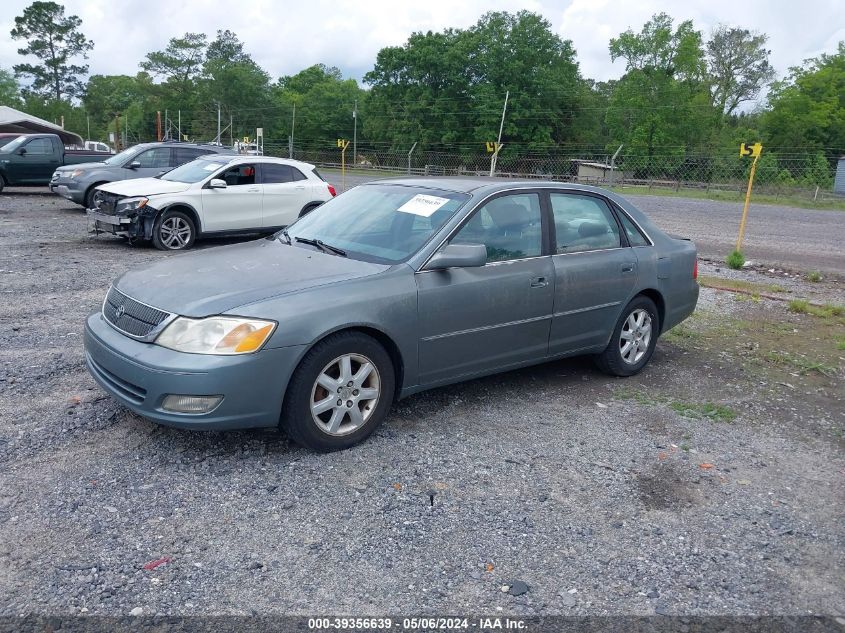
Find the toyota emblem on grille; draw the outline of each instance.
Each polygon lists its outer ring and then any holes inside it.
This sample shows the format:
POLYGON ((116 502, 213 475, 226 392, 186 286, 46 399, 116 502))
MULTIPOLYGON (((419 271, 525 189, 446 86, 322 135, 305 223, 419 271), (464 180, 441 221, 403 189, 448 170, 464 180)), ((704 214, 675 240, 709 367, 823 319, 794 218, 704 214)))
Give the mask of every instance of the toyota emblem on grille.
POLYGON ((124 306, 120 304, 115 310, 115 317, 116 319, 120 319, 124 315, 126 311, 124 306))

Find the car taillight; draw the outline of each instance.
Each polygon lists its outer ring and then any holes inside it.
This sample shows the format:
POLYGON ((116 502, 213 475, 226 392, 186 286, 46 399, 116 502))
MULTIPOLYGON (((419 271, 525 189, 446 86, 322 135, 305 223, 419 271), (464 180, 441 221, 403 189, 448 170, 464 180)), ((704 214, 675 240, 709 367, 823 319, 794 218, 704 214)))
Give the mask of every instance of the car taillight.
POLYGON ((698 264, 697 257, 694 264, 693 275, 693 279, 697 281, 698 273, 698 264))
POLYGON ((332 197, 335 197, 337 194, 335 189, 333 186, 333 185, 327 183, 328 189, 332 197))

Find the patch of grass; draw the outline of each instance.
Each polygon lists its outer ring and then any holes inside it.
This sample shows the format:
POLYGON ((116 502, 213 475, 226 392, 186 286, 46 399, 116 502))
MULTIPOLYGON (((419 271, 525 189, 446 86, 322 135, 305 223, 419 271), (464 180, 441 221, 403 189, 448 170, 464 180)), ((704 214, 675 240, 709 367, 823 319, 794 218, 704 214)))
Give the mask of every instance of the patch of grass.
POLYGON ((745 259, 742 253, 738 250, 734 250, 728 255, 726 259, 726 263, 729 268, 737 270, 742 268, 745 263, 745 259))
POLYGON ((684 340, 693 340, 699 338, 700 334, 682 324, 676 326, 662 335, 663 339, 677 342, 684 340))
POLYGON ((727 422, 731 422, 735 419, 737 415, 735 411, 727 406, 710 402, 699 403, 680 401, 673 401, 669 403, 669 407, 681 416, 696 419, 709 419, 714 421, 727 422))
POLYGON ((843 316, 845 313, 845 306, 829 304, 825 304, 821 306, 812 305, 809 301, 800 299, 789 301, 788 311, 801 314, 807 314, 821 318, 830 318, 843 316))
POLYGON ((796 369, 802 374, 813 372, 821 374, 827 377, 831 377, 836 374, 837 368, 819 361, 810 359, 804 356, 791 354, 786 352, 772 351, 765 356, 767 360, 776 364, 788 365, 796 369))
POLYGON ((656 406, 665 405, 683 417, 695 419, 707 419, 720 422, 731 422, 737 417, 737 413, 731 408, 727 406, 710 402, 698 402, 675 400, 664 396, 652 395, 639 391, 633 391, 625 389, 617 392, 616 396, 621 399, 634 401, 644 406, 656 406))
POLYGON ((818 271, 811 271, 806 274, 806 279, 811 282, 816 283, 820 282, 822 279, 822 274, 818 271))
POLYGON ((836 349, 839 351, 845 351, 845 338, 843 338, 836 341, 836 349))
POLYGON ((745 292, 756 293, 762 292, 775 293, 786 293, 787 289, 777 284, 769 283, 760 283, 743 280, 731 279, 705 275, 699 275, 698 281, 701 286, 723 288, 745 292))

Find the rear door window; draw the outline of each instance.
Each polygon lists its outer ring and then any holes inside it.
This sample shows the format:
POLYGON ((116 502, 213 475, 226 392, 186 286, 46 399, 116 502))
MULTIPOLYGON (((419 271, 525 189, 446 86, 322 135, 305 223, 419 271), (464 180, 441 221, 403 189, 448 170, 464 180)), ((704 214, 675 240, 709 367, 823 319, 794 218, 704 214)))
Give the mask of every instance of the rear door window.
POLYGON ((628 216, 624 213, 618 211, 617 214, 624 229, 629 243, 633 247, 642 246, 646 246, 650 245, 647 239, 628 216))
POLYGON ((175 167, 191 161, 208 152, 193 148, 173 148, 173 156, 172 165, 175 167))
POLYGON ((574 194, 552 193, 550 196, 555 226, 557 254, 607 249, 620 247, 621 241, 619 227, 608 205, 601 199, 593 196, 574 194))

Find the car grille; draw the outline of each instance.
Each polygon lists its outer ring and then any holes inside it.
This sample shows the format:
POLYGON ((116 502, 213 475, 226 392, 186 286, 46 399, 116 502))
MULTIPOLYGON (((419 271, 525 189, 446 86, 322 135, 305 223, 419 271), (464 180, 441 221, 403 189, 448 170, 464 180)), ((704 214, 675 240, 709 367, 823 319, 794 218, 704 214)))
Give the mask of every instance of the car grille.
POLYGON ((124 333, 136 338, 144 338, 156 331, 172 314, 162 311, 137 301, 129 297, 112 287, 109 291, 103 306, 103 316, 112 326, 124 333))

